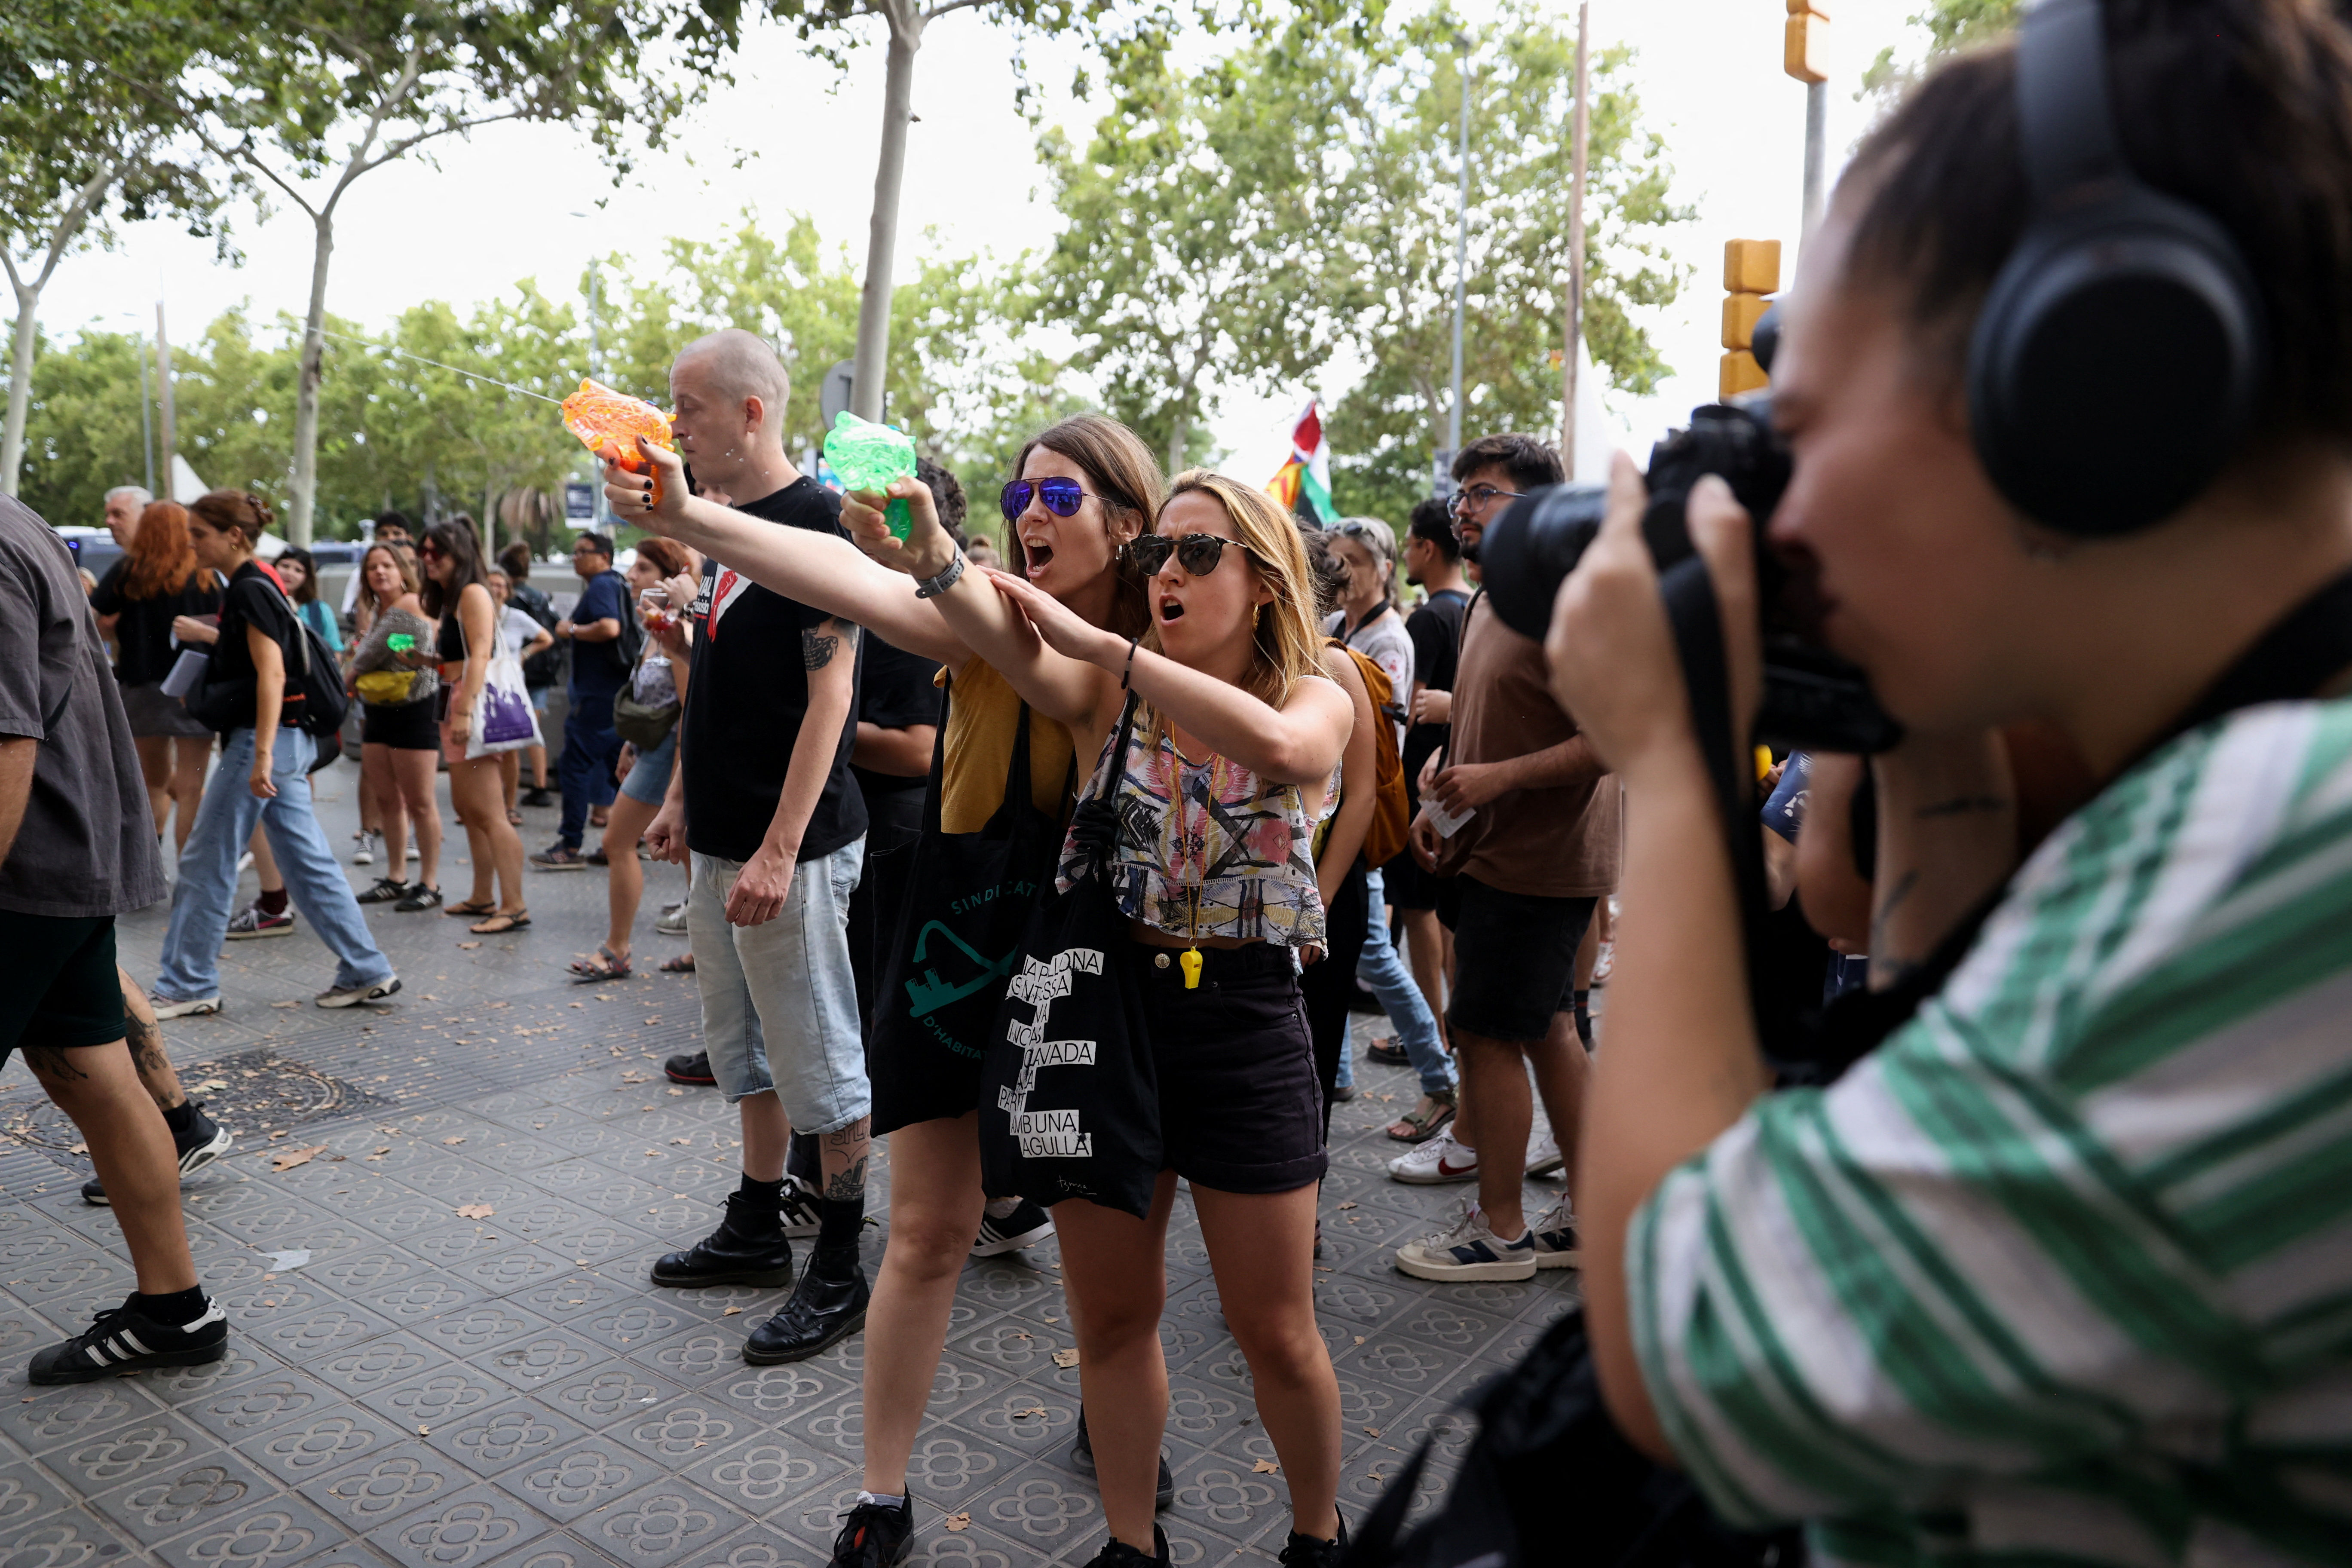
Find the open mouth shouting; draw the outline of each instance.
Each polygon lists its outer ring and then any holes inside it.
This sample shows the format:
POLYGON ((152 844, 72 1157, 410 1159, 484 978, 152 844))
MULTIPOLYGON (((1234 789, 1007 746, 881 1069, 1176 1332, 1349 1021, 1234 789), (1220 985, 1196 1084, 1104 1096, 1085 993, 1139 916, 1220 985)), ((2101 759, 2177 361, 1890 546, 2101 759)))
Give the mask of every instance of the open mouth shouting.
POLYGON ((1054 557, 1055 552, 1053 545, 1042 540, 1024 536, 1022 541, 1025 575, 1033 581, 1041 576, 1054 557))
POLYGON ((1185 613, 1185 607, 1181 599, 1172 593, 1163 592, 1157 597, 1154 607, 1157 618, 1162 626, 1167 626, 1181 618, 1185 613))

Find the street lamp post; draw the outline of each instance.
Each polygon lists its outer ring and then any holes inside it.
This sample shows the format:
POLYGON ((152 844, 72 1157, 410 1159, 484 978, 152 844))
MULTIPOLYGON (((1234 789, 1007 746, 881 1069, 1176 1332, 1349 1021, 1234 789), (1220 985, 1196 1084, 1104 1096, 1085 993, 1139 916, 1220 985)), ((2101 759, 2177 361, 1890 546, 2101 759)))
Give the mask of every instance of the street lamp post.
POLYGON ((164 488, 161 498, 176 500, 176 439, 173 387, 163 302, 159 299, 156 307, 157 326, 156 351, 160 411, 162 473, 164 488))
MULTIPOLYGON (((600 339, 598 321, 600 300, 600 274, 596 258, 592 254, 588 263, 586 321, 589 334, 588 374, 591 378, 602 380, 600 339)), ((609 517, 601 484, 595 483, 595 475, 592 469, 593 516, 595 522, 604 523, 609 517)), ((592 214, 573 210, 568 216, 588 221, 592 214)))
POLYGON ((1460 82, 1462 96, 1460 139, 1460 176, 1457 197, 1457 258, 1452 336, 1451 398, 1448 419, 1448 444, 1451 451, 1459 454, 1462 443, 1464 385, 1464 338, 1466 289, 1466 236, 1469 187, 1470 75, 1469 63, 1470 39, 1457 33, 1453 40, 1461 57, 1460 82))
POLYGON ((1582 307, 1586 272, 1584 215, 1588 175, 1590 123, 1589 102, 1589 0, 1580 5, 1574 70, 1573 145, 1572 153, 1570 260, 1563 348, 1562 420, 1559 451, 1564 470, 1573 479, 1576 464, 1576 433, 1582 307))
MULTIPOLYGON (((142 326, 134 325, 133 335, 140 373, 142 426, 146 489, 152 498, 156 495, 156 471, 153 433, 151 414, 152 395, 148 373, 147 344, 142 326)), ((123 311, 121 316, 136 323, 142 320, 136 312, 123 311)))

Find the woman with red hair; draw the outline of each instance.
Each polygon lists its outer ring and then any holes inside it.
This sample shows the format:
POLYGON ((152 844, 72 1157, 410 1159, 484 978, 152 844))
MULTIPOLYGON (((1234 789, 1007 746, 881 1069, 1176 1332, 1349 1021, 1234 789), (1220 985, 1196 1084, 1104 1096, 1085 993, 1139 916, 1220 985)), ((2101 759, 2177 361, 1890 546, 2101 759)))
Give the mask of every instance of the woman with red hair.
POLYGON ((177 803, 173 855, 186 843, 203 792, 213 732, 160 689, 180 653, 172 630, 176 616, 212 617, 221 609, 222 593, 218 574, 199 563, 190 543, 186 510, 174 501, 159 500, 145 506, 122 557, 108 571, 90 597, 92 608, 118 648, 116 673, 160 837, 177 803))

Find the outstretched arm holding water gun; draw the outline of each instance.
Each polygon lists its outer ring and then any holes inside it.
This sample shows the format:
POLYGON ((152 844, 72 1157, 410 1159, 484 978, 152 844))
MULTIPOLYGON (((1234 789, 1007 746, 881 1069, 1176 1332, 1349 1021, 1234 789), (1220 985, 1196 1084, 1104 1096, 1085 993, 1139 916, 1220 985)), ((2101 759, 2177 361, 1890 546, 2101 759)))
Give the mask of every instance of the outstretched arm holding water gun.
MULTIPOLYGON (((918 600, 909 584, 907 552, 935 536, 941 554, 926 576, 940 569, 954 546, 939 524, 929 489, 913 478, 894 481, 887 494, 846 497, 843 521, 857 534, 857 519, 867 516, 896 552, 891 565, 881 564, 847 540, 803 529, 782 528, 686 491, 681 460, 667 449, 645 445, 638 453, 652 472, 642 474, 607 459, 604 470, 606 501, 617 517, 677 539, 772 590, 862 626, 898 647, 936 660, 959 672, 976 654, 995 662, 992 652, 969 640, 940 616, 937 601, 918 600), (910 544, 902 547, 888 533, 883 509, 895 498, 908 505, 910 544)), ((1016 629, 1007 617, 1007 638, 1016 629)))

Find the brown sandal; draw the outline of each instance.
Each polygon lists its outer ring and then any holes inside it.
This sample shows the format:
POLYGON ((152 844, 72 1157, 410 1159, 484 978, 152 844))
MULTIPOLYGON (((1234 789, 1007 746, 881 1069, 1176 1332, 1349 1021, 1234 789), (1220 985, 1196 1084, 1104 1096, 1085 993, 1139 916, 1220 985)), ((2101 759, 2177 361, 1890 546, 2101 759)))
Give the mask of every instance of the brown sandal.
POLYGON ((509 914, 494 912, 489 918, 468 927, 470 932, 479 935, 503 934, 526 928, 531 923, 527 909, 509 914))
POLYGON ((661 973, 676 974, 691 974, 697 972, 695 958, 691 951, 663 961, 658 967, 661 973))
POLYGON ((1424 1114, 1420 1104, 1385 1130, 1387 1136, 1395 1141, 1410 1143, 1422 1143, 1447 1126, 1455 1117, 1458 1108, 1456 1090, 1449 1089, 1436 1093, 1424 1092, 1422 1100, 1432 1108, 1424 1114))

